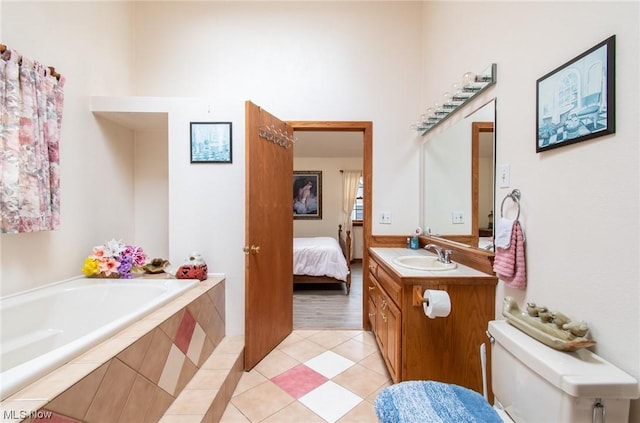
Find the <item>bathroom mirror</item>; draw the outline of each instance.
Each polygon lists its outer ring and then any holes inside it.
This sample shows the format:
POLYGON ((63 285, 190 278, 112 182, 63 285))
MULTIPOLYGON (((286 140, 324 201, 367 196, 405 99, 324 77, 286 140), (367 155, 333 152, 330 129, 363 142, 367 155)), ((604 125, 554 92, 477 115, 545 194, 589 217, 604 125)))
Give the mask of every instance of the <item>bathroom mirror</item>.
POLYGON ((493 218, 495 167, 495 120, 496 100, 495 98, 436 135, 426 140, 422 147, 422 228, 426 231, 431 231, 431 235, 462 243, 476 248, 493 249, 493 218))

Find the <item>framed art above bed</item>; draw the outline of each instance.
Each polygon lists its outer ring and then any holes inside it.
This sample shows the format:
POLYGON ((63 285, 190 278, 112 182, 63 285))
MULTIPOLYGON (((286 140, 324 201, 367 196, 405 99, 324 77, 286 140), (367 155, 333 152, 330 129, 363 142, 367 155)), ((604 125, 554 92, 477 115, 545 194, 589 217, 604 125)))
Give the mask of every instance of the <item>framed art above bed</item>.
POLYGON ((322 219, 322 171, 293 171, 293 219, 322 219))

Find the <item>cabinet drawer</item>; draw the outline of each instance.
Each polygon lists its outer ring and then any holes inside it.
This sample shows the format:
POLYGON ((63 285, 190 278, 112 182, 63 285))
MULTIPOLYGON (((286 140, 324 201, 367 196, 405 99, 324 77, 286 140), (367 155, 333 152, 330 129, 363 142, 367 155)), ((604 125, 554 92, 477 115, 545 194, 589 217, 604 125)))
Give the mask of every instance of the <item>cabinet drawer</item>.
POLYGON ((378 267, 378 277, 377 279, 380 284, 389 297, 394 301, 396 305, 400 306, 401 302, 401 286, 396 282, 393 279, 384 269, 378 267))

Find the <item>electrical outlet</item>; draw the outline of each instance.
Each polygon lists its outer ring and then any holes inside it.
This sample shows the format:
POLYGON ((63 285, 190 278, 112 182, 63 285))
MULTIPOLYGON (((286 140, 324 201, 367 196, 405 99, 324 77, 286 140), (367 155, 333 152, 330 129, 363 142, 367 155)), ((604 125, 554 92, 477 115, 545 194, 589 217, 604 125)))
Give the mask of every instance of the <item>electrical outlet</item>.
POLYGON ((385 211, 386 212, 381 212, 380 217, 380 223, 383 224, 391 224, 392 222, 392 216, 391 212, 385 211))
POLYGON ((464 223, 463 218, 463 212, 456 211, 458 212, 452 212, 452 223, 455 224, 460 224, 464 223))

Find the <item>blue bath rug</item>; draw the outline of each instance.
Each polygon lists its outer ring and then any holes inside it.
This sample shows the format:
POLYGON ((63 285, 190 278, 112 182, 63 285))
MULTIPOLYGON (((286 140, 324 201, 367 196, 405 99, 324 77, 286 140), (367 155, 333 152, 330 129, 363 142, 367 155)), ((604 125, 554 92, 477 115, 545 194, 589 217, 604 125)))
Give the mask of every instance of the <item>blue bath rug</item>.
POLYGON ((375 401, 375 408, 378 419, 382 423, 474 423, 502 423, 502 419, 481 394, 471 390, 457 385, 431 381, 408 381, 392 385, 382 390, 378 395, 375 401))

